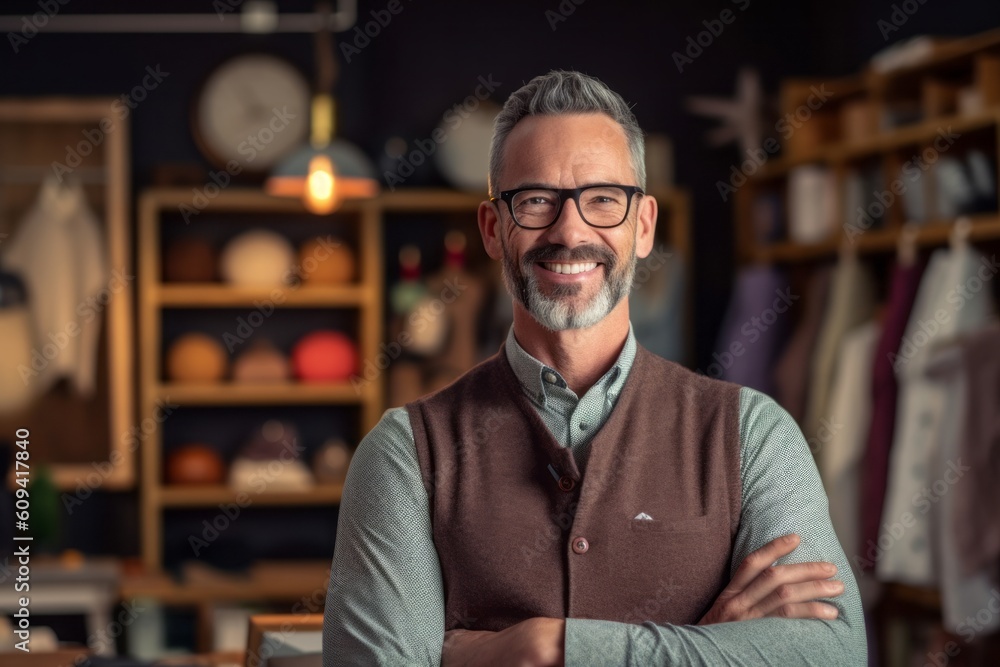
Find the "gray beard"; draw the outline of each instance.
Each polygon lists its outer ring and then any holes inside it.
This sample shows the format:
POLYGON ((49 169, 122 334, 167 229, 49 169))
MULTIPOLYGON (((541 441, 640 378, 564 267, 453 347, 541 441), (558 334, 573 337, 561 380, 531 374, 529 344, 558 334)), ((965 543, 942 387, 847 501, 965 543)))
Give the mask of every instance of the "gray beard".
POLYGON ((519 266, 513 261, 505 240, 501 239, 504 250, 502 262, 502 275, 506 289, 539 324, 552 331, 588 328, 595 325, 606 317, 622 299, 629 295, 634 278, 637 261, 634 244, 629 258, 619 270, 617 257, 609 250, 596 246, 577 247, 570 251, 560 246, 549 246, 532 250, 525 254, 519 266), (574 296, 580 292, 582 285, 557 285, 549 295, 542 293, 532 265, 539 260, 552 261, 588 260, 602 262, 604 269, 605 277, 598 293, 580 308, 568 302, 566 298, 574 296))

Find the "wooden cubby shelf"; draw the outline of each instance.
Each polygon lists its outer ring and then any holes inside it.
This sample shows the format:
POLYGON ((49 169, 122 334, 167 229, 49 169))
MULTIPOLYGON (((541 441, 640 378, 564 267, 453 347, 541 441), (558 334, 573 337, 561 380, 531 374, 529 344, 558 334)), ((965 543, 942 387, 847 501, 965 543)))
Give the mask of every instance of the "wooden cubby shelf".
POLYGON ((150 293, 150 297, 162 306, 169 307, 202 308, 227 307, 251 307, 258 303, 265 302, 277 308, 302 307, 358 307, 371 300, 370 290, 362 286, 342 286, 318 287, 312 286, 260 289, 235 288, 223 285, 207 284, 161 285, 150 293), (281 293, 275 298, 275 291, 281 293))
POLYGON ((156 390, 157 397, 184 405, 276 405, 321 403, 342 404, 359 404, 369 399, 370 384, 357 391, 349 384, 342 383, 330 384, 284 383, 266 384, 160 384, 156 390))

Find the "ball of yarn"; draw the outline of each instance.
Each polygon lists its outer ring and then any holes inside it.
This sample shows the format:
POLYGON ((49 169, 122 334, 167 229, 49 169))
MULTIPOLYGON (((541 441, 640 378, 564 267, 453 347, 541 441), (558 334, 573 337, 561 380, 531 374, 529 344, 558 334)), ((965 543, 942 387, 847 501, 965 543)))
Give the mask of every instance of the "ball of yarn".
POLYGON ((233 365, 232 378, 234 382, 249 383, 274 383, 286 381, 292 375, 288 359, 269 341, 255 341, 247 350, 238 356, 233 365))
POLYGON ((295 252, 289 241, 282 235, 266 230, 254 230, 243 233, 229 241, 223 249, 220 260, 220 274, 224 280, 235 285, 251 287, 269 287, 282 286, 292 275, 295 257, 295 252))
POLYGON ((191 237, 174 240, 167 245, 163 262, 164 280, 172 282, 214 282, 217 278, 217 253, 210 243, 203 239, 191 237))
POLYGON ((201 485, 220 484, 225 480, 225 465, 221 457, 216 450, 207 444, 199 443, 188 443, 172 450, 168 455, 166 463, 166 480, 167 484, 190 485, 201 485))
POLYGON ((218 382, 225 377, 228 365, 227 353, 220 343, 207 335, 199 333, 189 333, 178 338, 168 349, 166 363, 166 372, 169 379, 176 382, 205 383, 218 382))
POLYGON ((300 340, 295 346, 292 352, 292 364, 296 377, 305 382, 331 382, 346 381, 358 368, 358 355, 356 347, 352 340, 340 332, 323 330, 311 333, 300 340))
POLYGON ((313 284, 342 284, 351 282, 355 278, 356 262, 352 249, 342 240, 330 236, 311 239, 305 242, 300 248, 298 261, 300 277, 304 283, 313 284))

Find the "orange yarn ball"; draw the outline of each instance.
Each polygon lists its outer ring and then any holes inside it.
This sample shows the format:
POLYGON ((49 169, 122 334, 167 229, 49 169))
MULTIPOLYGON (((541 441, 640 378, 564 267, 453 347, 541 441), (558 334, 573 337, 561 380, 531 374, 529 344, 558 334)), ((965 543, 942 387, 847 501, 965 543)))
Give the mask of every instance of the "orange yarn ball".
POLYGON ((350 247, 342 240, 331 237, 318 237, 305 242, 299 250, 299 271, 303 282, 311 284, 342 284, 351 282, 355 278, 356 262, 354 254, 350 247))
POLYGON ((223 379, 226 374, 228 366, 228 357, 226 351, 218 341, 204 334, 190 333, 179 337, 169 348, 166 361, 166 372, 169 379, 176 382, 205 383, 217 382, 223 379))
POLYGON ((225 465, 220 455, 210 446, 198 443, 190 443, 177 448, 169 453, 166 464, 166 480, 168 484, 189 485, 209 485, 222 483, 225 478, 225 465))

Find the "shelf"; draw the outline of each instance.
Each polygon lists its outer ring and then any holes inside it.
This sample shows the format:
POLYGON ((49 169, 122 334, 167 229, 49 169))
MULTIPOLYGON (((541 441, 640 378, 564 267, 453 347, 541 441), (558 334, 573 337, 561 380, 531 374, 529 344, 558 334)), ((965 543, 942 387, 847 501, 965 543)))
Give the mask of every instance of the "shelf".
MULTIPOLYGON (((359 404, 368 398, 365 389, 358 391, 349 383, 318 383, 314 384, 306 383, 245 384, 233 383, 207 383, 203 384, 161 384, 156 387, 155 393, 159 398, 183 405, 243 405, 325 403, 344 404, 359 404)), ((371 385, 367 382, 365 388, 371 385)))
POLYGON ((293 506, 332 505, 340 502, 343 490, 343 483, 318 485, 298 491, 268 491, 258 492, 252 489, 242 491, 225 486, 165 486, 160 488, 159 494, 163 507, 183 507, 187 508, 210 507, 225 503, 240 503, 249 506, 293 506))
POLYGON ((187 564, 182 570, 182 580, 178 581, 161 572, 125 576, 122 581, 121 590, 122 599, 153 598, 166 605, 192 605, 247 601, 300 601, 321 606, 326 593, 330 572, 330 561, 304 561, 262 561, 255 564, 244 574, 233 574, 214 569, 197 562, 187 564))
POLYGON ((265 288, 236 287, 223 284, 199 283, 183 284, 164 284, 150 290, 150 295, 159 305, 171 307, 253 307, 258 303, 264 302, 279 308, 300 307, 356 307, 368 303, 372 298, 369 288, 357 285, 333 286, 296 286, 265 288))
POLYGON ((778 178, 784 176, 793 168, 808 164, 820 163, 835 165, 857 160, 865 157, 877 155, 908 146, 916 146, 933 141, 940 131, 950 129, 958 134, 962 134, 995 126, 1000 122, 1000 110, 995 109, 972 116, 953 116, 936 118, 882 133, 867 140, 850 144, 840 143, 819 147, 807 153, 793 157, 780 157, 767 161, 751 179, 757 181, 778 178))
MULTIPOLYGON (((839 229, 836 237, 824 242, 813 244, 802 244, 791 242, 783 242, 758 246, 752 258, 755 261, 767 263, 789 263, 806 262, 835 257, 844 243, 839 229)), ((899 243, 899 231, 880 229, 866 231, 857 236, 855 246, 859 254, 891 253, 896 251, 899 243)), ((916 233, 916 244, 920 247, 931 247, 947 244, 952 230, 953 221, 936 221, 921 226, 916 233)), ((970 241, 1000 240, 1000 215, 994 214, 985 215, 969 216, 972 226, 969 237, 970 241)))

